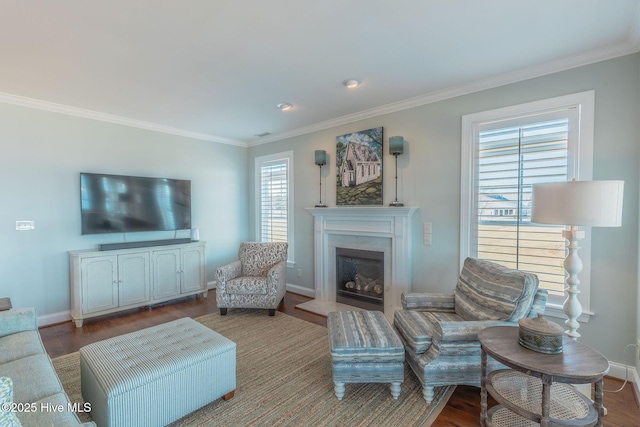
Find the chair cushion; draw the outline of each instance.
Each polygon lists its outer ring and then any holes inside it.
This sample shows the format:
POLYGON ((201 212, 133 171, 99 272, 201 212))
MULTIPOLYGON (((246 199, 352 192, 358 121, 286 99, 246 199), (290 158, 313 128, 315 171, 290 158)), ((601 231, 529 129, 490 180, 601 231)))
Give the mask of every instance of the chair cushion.
POLYGON ((423 312, 411 310, 396 310, 394 314, 394 325, 398 332, 403 338, 405 342, 413 352, 420 354, 424 353, 430 346, 433 333, 433 324, 427 320, 423 312))
POLYGON ((234 294, 253 295, 257 294, 262 295, 267 295, 267 282, 266 277, 258 277, 242 276, 228 281, 226 282, 226 294, 234 294))
POLYGON ((378 311, 338 311, 328 313, 327 322, 330 352, 333 364, 340 363, 349 363, 354 364, 371 363, 404 362, 404 348, 402 342, 395 331, 382 312, 378 311))
POLYGON ((287 255, 288 244, 281 242, 244 242, 240 244, 239 255, 239 259, 242 264, 242 276, 266 276, 268 270, 274 265, 280 261, 286 261, 287 255))
POLYGON ((35 331, 30 331, 20 332, 2 337, 0 337, 0 347, 3 351, 0 351, 0 364, 23 358, 28 356, 47 353, 42 343, 39 332, 35 331))
POLYGON ((0 376, 7 376, 11 375, 13 382, 13 394, 14 402, 21 403, 33 402, 48 396, 60 393, 65 393, 47 354, 37 354, 2 364, 0 364, 0 376))
POLYGON ((492 320, 515 321, 527 315, 531 307, 534 295, 538 287, 538 277, 534 274, 507 268, 489 261, 472 258, 466 258, 454 292, 455 298, 455 312, 465 320, 492 320))
POLYGON ((459 315, 449 312, 431 312, 412 310, 397 310, 394 314, 394 325, 399 333, 411 350, 417 354, 421 354, 428 350, 431 345, 435 326, 440 321, 452 322, 464 320, 459 315))

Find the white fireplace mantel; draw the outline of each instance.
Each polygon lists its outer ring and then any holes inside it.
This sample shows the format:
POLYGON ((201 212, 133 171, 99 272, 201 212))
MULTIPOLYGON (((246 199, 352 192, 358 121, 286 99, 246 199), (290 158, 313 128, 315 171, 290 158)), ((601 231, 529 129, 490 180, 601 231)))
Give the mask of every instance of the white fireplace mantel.
POLYGON ((392 317, 395 310, 401 307, 401 294, 409 292, 411 287, 411 230, 412 216, 418 207, 346 206, 342 207, 305 208, 314 218, 315 301, 335 303, 336 297, 336 283, 335 268, 336 262, 335 247, 369 250, 378 250, 385 253, 385 285, 384 312, 387 317, 392 317))

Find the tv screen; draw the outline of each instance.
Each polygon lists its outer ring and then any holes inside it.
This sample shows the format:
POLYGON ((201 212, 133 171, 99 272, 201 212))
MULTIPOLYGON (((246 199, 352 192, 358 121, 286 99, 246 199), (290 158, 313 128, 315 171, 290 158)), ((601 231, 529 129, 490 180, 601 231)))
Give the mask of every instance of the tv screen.
POLYGON ((120 233, 133 232, 191 229, 191 184, 189 180, 111 175, 90 173, 80 173, 80 182, 82 234, 120 233))

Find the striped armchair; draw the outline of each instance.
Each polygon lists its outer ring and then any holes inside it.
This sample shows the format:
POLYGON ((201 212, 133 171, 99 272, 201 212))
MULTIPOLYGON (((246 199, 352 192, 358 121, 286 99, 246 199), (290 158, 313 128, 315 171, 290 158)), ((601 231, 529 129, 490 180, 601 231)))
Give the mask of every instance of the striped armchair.
POLYGON ((222 315, 226 315, 228 307, 245 308, 260 308, 269 309, 269 316, 274 316, 277 307, 284 297, 286 290, 286 264, 289 244, 281 242, 243 242, 240 246, 238 260, 217 269, 216 274, 217 283, 216 290, 216 301, 222 315))
MULTIPOLYGON (((477 334, 484 328, 491 326, 518 326, 517 320, 524 317, 536 317, 538 313, 544 313, 548 292, 538 288, 538 277, 533 274, 507 268, 486 260, 466 258, 453 294, 431 293, 402 294, 403 309, 394 312, 394 325, 404 343, 407 362, 419 379, 423 387, 423 397, 429 404, 432 400, 435 386, 458 384, 480 386, 481 374, 481 352, 477 334)), ((487 372, 504 367, 489 357, 487 363, 487 372)))

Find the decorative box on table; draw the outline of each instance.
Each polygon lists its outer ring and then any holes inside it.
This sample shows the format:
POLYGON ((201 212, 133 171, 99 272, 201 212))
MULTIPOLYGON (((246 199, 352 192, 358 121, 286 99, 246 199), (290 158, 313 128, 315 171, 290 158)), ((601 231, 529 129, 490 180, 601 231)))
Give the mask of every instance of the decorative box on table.
POLYGON ((519 320, 519 344, 526 348, 540 353, 549 354, 558 354, 563 352, 563 328, 556 324, 546 319, 539 313, 537 318, 524 318, 519 320))

